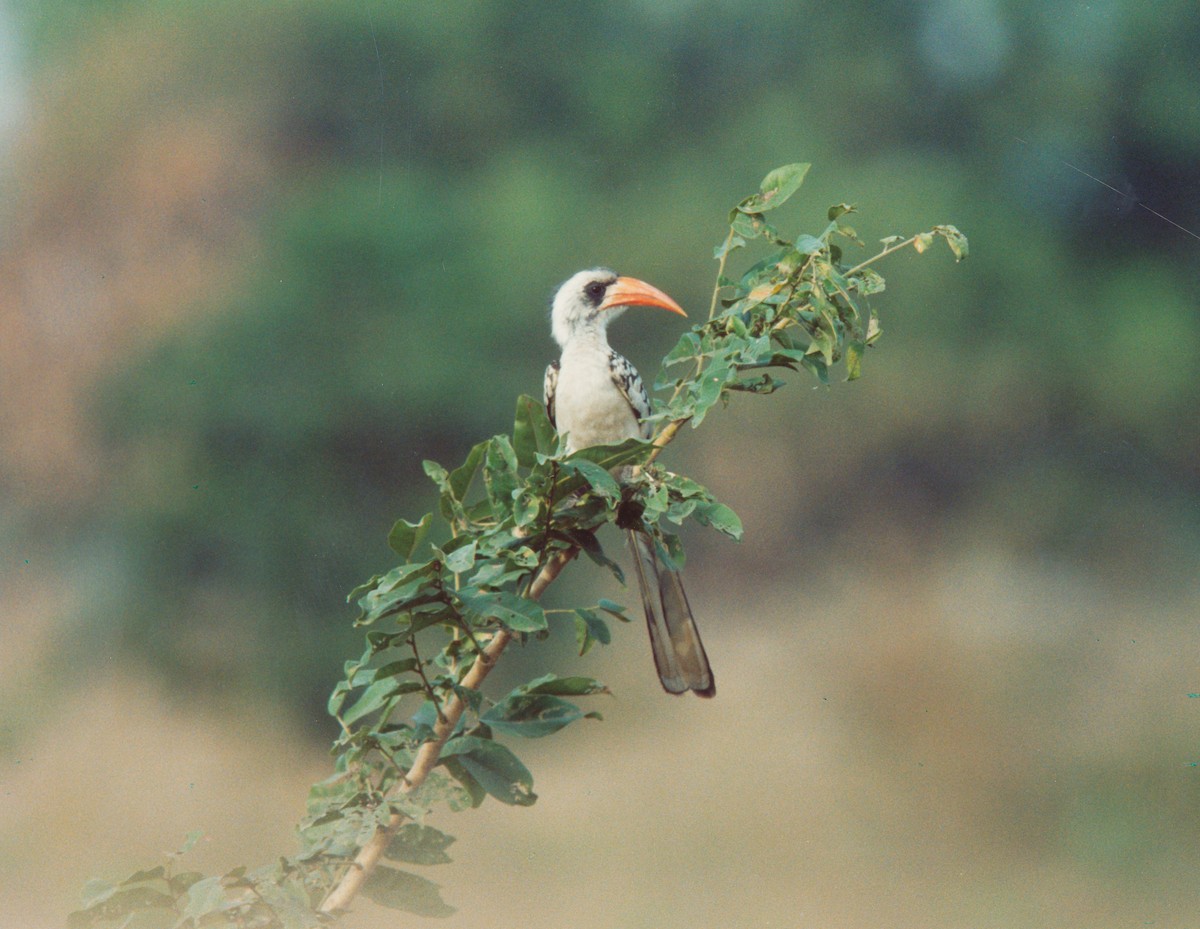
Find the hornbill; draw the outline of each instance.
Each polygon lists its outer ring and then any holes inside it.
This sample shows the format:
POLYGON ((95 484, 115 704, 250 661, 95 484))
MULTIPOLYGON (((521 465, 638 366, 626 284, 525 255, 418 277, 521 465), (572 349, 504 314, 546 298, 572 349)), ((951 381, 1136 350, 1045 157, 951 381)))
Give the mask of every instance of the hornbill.
MULTIPOLYGON (((550 420, 565 438, 568 452, 596 445, 616 444, 633 437, 651 438, 650 401, 641 377, 629 361, 608 346, 607 327, 629 306, 658 307, 686 316, 680 305, 660 290, 635 278, 621 277, 606 268, 578 272, 561 285, 554 298, 551 311, 552 335, 562 349, 560 361, 550 363, 545 374, 544 398, 550 420)), ((665 690, 676 695, 691 690, 703 698, 715 695, 714 677, 678 573, 659 563, 653 540, 642 530, 629 530, 629 538, 658 674, 665 690)))

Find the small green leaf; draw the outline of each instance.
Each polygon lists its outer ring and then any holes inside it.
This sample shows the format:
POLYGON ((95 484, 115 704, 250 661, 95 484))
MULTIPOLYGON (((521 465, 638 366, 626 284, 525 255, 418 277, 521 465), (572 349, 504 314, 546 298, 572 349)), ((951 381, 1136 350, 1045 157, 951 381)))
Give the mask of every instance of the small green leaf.
POLYGON ((477 444, 472 448, 463 464, 448 475, 447 482, 450 491, 455 499, 461 502, 465 501, 466 495, 473 479, 478 470, 490 442, 485 441, 477 444))
POLYGON ((487 797, 487 792, 474 776, 462 764, 458 757, 443 757, 441 763, 458 784, 466 796, 469 808, 478 808, 487 797))
POLYGON ((746 245, 746 240, 737 235, 731 235, 720 245, 714 248, 714 259, 719 260, 726 257, 731 252, 746 245))
POLYGON ((872 344, 881 336, 882 332, 877 315, 872 310, 869 320, 865 342, 868 346, 872 344))
POLYGON ((181 914, 181 920, 191 919, 199 926, 202 917, 219 912, 226 907, 228 900, 221 876, 205 878, 193 884, 188 890, 186 904, 181 914))
POLYGON ((944 237, 956 260, 960 261, 966 259, 969 254, 969 244, 967 238, 954 225, 940 225, 934 227, 933 232, 944 237))
POLYGON ((466 587, 454 594, 467 608, 483 617, 494 619, 512 631, 529 633, 546 630, 548 626, 543 608, 535 601, 521 597, 509 591, 479 591, 466 587))
POLYGON ((511 443, 507 436, 497 436, 488 442, 484 456, 483 475, 488 498, 498 516, 508 515, 512 510, 515 492, 520 484, 517 472, 518 464, 515 452, 511 443))
POLYGON ((569 530, 564 534, 576 545, 582 550, 593 563, 607 568, 623 586, 625 582, 624 573, 618 564, 607 556, 603 550, 594 532, 586 530, 569 530))
POLYGON ((795 245, 796 250, 801 254, 806 256, 818 253, 822 251, 826 248, 826 243, 820 239, 808 234, 803 234, 797 237, 795 245))
POLYGON ((626 614, 626 607, 609 599, 600 599, 598 602, 598 607, 605 612, 626 623, 631 622, 630 618, 626 614))
MULTIPOLYGON (((592 462, 609 471, 620 466, 642 464, 654 450, 652 443, 639 439, 631 438, 619 444, 609 446, 601 445, 581 449, 568 456, 563 462, 585 460, 592 462)), ((565 478, 561 482, 565 484, 570 480, 565 478)))
POLYGON ((512 692, 482 716, 480 720, 498 733, 531 738, 537 738, 555 733, 571 723, 584 717, 584 713, 576 706, 556 696, 541 694, 526 694, 519 691, 512 692))
POLYGON ((445 491, 448 487, 449 474, 445 468, 436 462, 431 460, 423 460, 423 468, 426 474, 438 485, 441 490, 445 491))
POLYGON ((596 642, 606 645, 611 643, 611 633, 606 622, 593 610, 582 608, 576 608, 575 612, 576 638, 580 656, 585 655, 596 642))
POLYGON ((699 384, 695 391, 695 411, 692 422, 693 428, 699 426, 712 406, 717 403, 721 396, 722 390, 731 377, 731 369, 727 361, 719 359, 714 359, 705 370, 699 380, 699 384))
POLYGON ((655 538, 657 552, 660 559, 669 570, 680 571, 686 566, 686 554, 680 538, 677 534, 666 532, 661 532, 661 538, 655 538))
POLYGON ((527 806, 535 802, 536 796, 532 791, 532 777, 528 770, 507 747, 495 741, 472 736, 459 736, 448 741, 442 751, 443 758, 455 758, 489 795, 506 804, 527 806))
POLYGON ((588 677, 576 676, 562 677, 552 674, 548 674, 531 681, 518 689, 527 694, 545 694, 557 696, 582 696, 596 694, 610 694, 609 689, 600 682, 588 677))
POLYGON ((513 517, 515 525, 519 527, 526 527, 535 521, 541 509, 539 497, 525 489, 518 492, 514 500, 513 509, 513 517))
POLYGON ((871 268, 863 268, 850 278, 850 282, 858 293, 867 296, 884 291, 886 287, 885 279, 871 268))
POLYGON ((741 541, 743 534, 743 527, 741 521, 733 510, 724 504, 714 501, 699 504, 694 515, 697 521, 704 525, 710 526, 737 541, 741 541))
POLYGON ((117 892, 117 886, 103 879, 91 878, 85 884, 82 892, 81 905, 85 910, 104 902, 117 892))
POLYGON ((391 549, 401 558, 406 561, 410 560, 417 548, 424 539, 428 532, 432 523, 432 513, 428 513, 418 522, 414 524, 400 518, 394 525, 388 537, 388 543, 391 549))
POLYGON ((391 662, 378 668, 374 673, 372 680, 375 682, 388 678, 395 678, 413 671, 417 668, 418 663, 416 658, 406 658, 391 662))
POLYGON ((663 367, 672 365, 681 361, 695 358, 701 351, 700 339, 692 330, 682 334, 679 340, 669 353, 663 358, 663 367))
POLYGON ((850 381, 858 379, 861 375, 862 356, 865 350, 865 343, 858 340, 852 340, 847 343, 846 348, 845 360, 847 373, 846 380, 850 381))
POLYGON ((445 850, 456 840, 452 837, 434 828, 414 823, 406 823, 397 830, 384 854, 386 858, 390 860, 422 865, 432 865, 448 863, 452 860, 445 850))
POLYGON ((554 455, 557 443, 556 432, 547 415, 545 408, 541 402, 528 395, 521 395, 517 402, 512 443, 518 462, 522 467, 533 468, 539 453, 546 456, 554 455))
POLYGON ((388 677, 371 684, 353 705, 341 715, 341 719, 347 726, 383 708, 393 699, 408 693, 415 693, 422 689, 422 682, 414 680, 398 682, 394 677, 388 677))
POLYGON ((417 916, 443 918, 452 915, 456 910, 442 900, 439 885, 423 877, 384 866, 375 868, 363 887, 363 893, 374 902, 383 906, 411 913, 417 916))
POLYGON ((447 553, 445 561, 446 569, 455 574, 465 573, 473 568, 476 556, 477 542, 473 540, 468 543, 460 546, 447 553))
POLYGON ((853 204, 841 203, 830 207, 827 213, 828 220, 832 222, 837 220, 841 216, 848 213, 856 212, 856 208, 853 204))
POLYGON ((779 167, 767 174, 760 186, 760 192, 747 198, 736 209, 744 213, 762 213, 780 206, 795 193, 802 183, 811 165, 806 163, 797 163, 779 167))
POLYGON ((562 461, 561 466, 563 471, 569 473, 577 473, 598 493, 611 499, 617 499, 620 495, 620 486, 616 480, 606 469, 593 462, 583 458, 572 458, 562 461))

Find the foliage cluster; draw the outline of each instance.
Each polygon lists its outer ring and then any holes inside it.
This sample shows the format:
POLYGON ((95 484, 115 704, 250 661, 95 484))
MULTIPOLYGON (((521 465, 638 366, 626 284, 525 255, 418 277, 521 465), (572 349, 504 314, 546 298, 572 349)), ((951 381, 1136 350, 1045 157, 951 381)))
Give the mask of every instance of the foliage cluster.
POLYGON ((836 204, 820 234, 787 238, 765 218, 798 190, 810 166, 796 163, 773 171, 730 213, 728 235, 714 253, 720 267, 709 317, 692 328, 667 356, 657 386, 674 388, 669 400, 656 402, 654 439, 566 452, 538 400, 519 397, 513 431, 481 442, 453 470, 428 460, 423 468, 438 488, 438 509, 416 521, 397 520, 388 541, 401 564, 357 587, 350 596, 360 609, 354 625, 366 630, 366 650, 348 663, 327 704, 342 733, 333 746, 334 774, 311 789, 298 853, 252 872, 242 867, 214 878, 165 866, 137 873, 119 884, 93 883, 72 922, 73 929, 114 929, 129 926, 187 929, 224 925, 307 929, 339 914, 358 889, 380 903, 430 917, 452 913, 431 880, 389 864, 432 865, 447 862, 452 837, 425 822, 439 805, 457 811, 477 807, 489 796, 512 806, 534 803, 533 777, 505 739, 546 737, 581 719, 600 717, 574 701, 608 691, 593 678, 544 673, 500 696, 489 697, 477 686, 509 642, 536 642, 558 621, 573 623, 580 653, 611 640, 610 620, 627 621, 623 605, 610 601, 549 611, 537 602, 542 590, 579 551, 621 579, 621 570, 603 549, 595 532, 606 523, 645 531, 654 538, 664 561, 679 567, 684 557, 678 534, 670 529, 691 519, 739 540, 743 531, 737 516, 696 481, 657 465, 656 456, 685 423, 696 426, 734 390, 767 395, 782 386, 778 371, 804 369, 825 384, 834 365, 844 361, 846 379, 859 377, 865 351, 881 334, 868 298, 884 289, 874 261, 907 246, 922 252, 937 236, 945 239, 958 259, 966 256, 967 240, 951 225, 913 236, 886 238, 879 254, 851 266, 838 242, 861 244, 846 220, 854 207, 836 204), (724 276, 728 255, 759 239, 770 251, 736 280, 724 276))

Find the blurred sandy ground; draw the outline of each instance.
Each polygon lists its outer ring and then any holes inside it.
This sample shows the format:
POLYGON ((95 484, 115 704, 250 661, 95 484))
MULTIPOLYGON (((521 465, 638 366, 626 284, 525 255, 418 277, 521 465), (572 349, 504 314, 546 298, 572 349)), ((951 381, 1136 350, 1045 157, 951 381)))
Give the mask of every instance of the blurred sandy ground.
MULTIPOLYGON (((817 577, 804 589, 742 590, 722 608, 717 572, 693 571, 692 584, 721 683, 716 701, 671 699, 657 691, 641 628, 623 628, 615 645, 584 664, 618 694, 588 703, 607 717, 524 747, 540 800, 531 810, 489 802, 477 812, 439 815, 433 823, 459 837, 452 865, 423 869, 460 911, 443 925, 462 927, 856 927, 1186 926, 1195 912, 1196 726, 1186 694, 1195 686, 1194 598, 1157 603, 1104 591, 1076 577, 1017 563, 991 550, 903 553, 859 578, 817 577)), ((206 832, 189 865, 212 873, 289 852, 307 785, 328 773, 324 754, 285 713, 253 707, 216 712, 186 705, 118 668, 82 675, 72 697, 30 710, 30 729, 6 740, 0 818, 0 865, 5 927, 58 927, 87 877, 116 878, 153 862, 193 828, 206 832)), ((4 653, 5 702, 36 700, 37 628, 23 614, 5 616, 6 639, 23 648, 4 653)), ((421 925, 440 921, 398 917, 363 901, 351 926, 421 925)))

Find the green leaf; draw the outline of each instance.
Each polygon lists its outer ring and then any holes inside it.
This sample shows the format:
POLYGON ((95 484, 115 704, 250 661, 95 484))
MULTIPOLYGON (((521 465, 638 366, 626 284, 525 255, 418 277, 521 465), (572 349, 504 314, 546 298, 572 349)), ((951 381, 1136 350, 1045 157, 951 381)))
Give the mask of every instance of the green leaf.
POLYGON ((295 878, 283 880, 277 865, 255 871, 253 883, 255 893, 271 908, 271 912, 281 929, 314 929, 325 924, 324 917, 313 912, 307 891, 295 878))
POLYGON ((414 657, 397 660, 382 666, 375 671, 373 677, 373 682, 381 681, 387 678, 395 678, 413 671, 417 668, 418 660, 414 657))
POLYGON ((737 541, 741 541, 743 534, 743 527, 741 521, 733 510, 724 504, 714 501, 699 504, 694 514, 696 520, 703 525, 710 526, 737 541))
POLYGON ((954 225, 940 225, 934 227, 933 232, 944 237, 956 260, 960 261, 966 259, 969 254, 969 244, 967 238, 954 225))
POLYGON ((518 689, 504 698, 481 717, 481 721, 497 732, 529 738, 537 738, 555 733, 585 715, 578 707, 556 696, 541 694, 525 694, 518 689))
POLYGON ((730 364, 722 359, 714 359, 701 375, 695 395, 695 411, 692 422, 693 428, 698 427, 705 417, 708 411, 720 398, 725 384, 730 380, 731 372, 730 364))
POLYGON ((547 415, 545 408, 541 402, 528 395, 521 395, 517 402, 512 443, 518 463, 524 468, 533 468, 539 453, 545 456, 553 456, 557 445, 557 434, 547 415))
POLYGON ((825 385, 829 385, 828 367, 822 359, 806 356, 801 361, 801 365, 807 370, 814 375, 821 384, 825 385))
POLYGON ((507 436, 495 436, 487 445, 484 457, 483 474, 488 497, 496 514, 502 517, 511 513, 514 502, 514 495, 520 483, 517 473, 518 464, 515 452, 511 443, 507 436))
POLYGON ((565 534, 570 540, 582 550, 593 563, 607 568, 623 586, 625 582, 624 573, 618 564, 607 556, 603 550, 595 533, 587 530, 568 530, 565 534))
POLYGON ((628 623, 632 621, 626 614, 626 607, 609 599, 600 599, 597 606, 602 610, 620 621, 628 623))
POLYGON ((394 677, 386 677, 370 685, 353 705, 341 715, 342 722, 349 726, 364 717, 383 708, 394 698, 406 694, 420 691, 423 687, 420 681, 410 681, 398 682, 394 677))
POLYGON ((429 460, 423 460, 423 468, 426 474, 438 485, 439 489, 444 491, 448 489, 448 482, 449 474, 445 468, 435 461, 429 460))
POLYGON ((862 357, 865 350, 865 343, 858 340, 852 340, 847 343, 846 348, 845 360, 847 373, 846 380, 851 381, 859 378, 861 374, 862 357))
POLYGON ((414 823, 406 823, 397 830, 384 854, 386 858, 390 860, 422 865, 432 865, 448 863, 452 860, 445 850, 456 840, 452 837, 434 828, 414 823))
POLYGON ((609 688, 592 678, 579 676, 561 677, 551 673, 538 678, 522 686, 519 690, 528 694, 545 694, 557 696, 582 696, 596 694, 610 694, 609 688))
POLYGON ((597 641, 606 646, 611 643, 611 633, 606 622, 593 610, 578 607, 575 611, 576 639, 580 656, 585 655, 597 641))
POLYGON ((528 770, 507 747, 497 742, 473 736, 459 736, 448 741, 442 751, 443 758, 455 758, 489 795, 506 804, 525 806, 531 805, 537 799, 532 790, 532 777, 528 770))
MULTIPOLYGON (((736 234, 728 237, 722 244, 714 248, 714 259, 719 260, 725 257, 733 251, 746 245, 746 240, 736 234)), ((745 214, 738 214, 739 218, 745 214)))
POLYGON ((855 206, 847 203, 840 203, 830 207, 827 213, 828 220, 832 222, 837 220, 841 216, 848 213, 856 212, 855 206))
POLYGON ((403 519, 397 520, 388 536, 388 543, 391 549, 401 558, 406 561, 410 560, 417 548, 424 539, 428 532, 432 523, 432 513, 428 513, 417 523, 411 523, 403 519))
POLYGON ((107 900, 118 891, 118 887, 108 881, 97 878, 91 878, 85 884, 82 892, 81 905, 84 909, 93 907, 107 900))
POLYGON ((446 757, 443 752, 441 763, 462 789, 471 808, 478 808, 487 797, 487 791, 457 757, 446 757))
POLYGON ((660 559, 669 570, 680 571, 686 566, 686 555, 680 537, 676 534, 661 531, 661 538, 655 538, 656 546, 660 559))
POLYGON ((871 268, 863 268, 850 278, 850 282, 858 293, 867 296, 884 291, 886 286, 885 279, 871 268))
POLYGON ((701 345, 699 336, 694 332, 689 331, 682 334, 679 340, 669 353, 663 359, 663 366, 669 366, 684 360, 691 359, 701 353, 701 345))
POLYGON ((570 458, 561 463, 562 471, 570 473, 577 473, 598 493, 611 499, 617 499, 620 495, 620 486, 616 480, 606 469, 585 458, 570 458))
MULTIPOLYGON (((776 232, 763 218, 757 211, 742 212, 740 206, 732 212, 730 219, 730 227, 735 236, 747 239, 752 239, 762 236, 774 237, 776 232)), ((743 202, 748 203, 750 198, 743 202)))
POLYGON ((465 501, 468 490, 489 445, 488 440, 477 444, 472 448, 463 464, 448 475, 447 485, 454 498, 461 502, 465 501))
POLYGON ((374 902, 383 906, 411 913, 418 916, 444 918, 455 913, 455 908, 445 903, 441 897, 439 885, 423 877, 385 866, 378 866, 363 885, 363 893, 374 902))
MULTIPOLYGON (((576 451, 563 460, 563 462, 585 460, 592 462, 609 471, 619 466, 642 464, 655 449, 651 442, 632 438, 616 445, 593 446, 576 451)), ((565 478, 560 481, 565 485, 569 484, 571 479, 565 478)))
POLYGON ((356 621, 356 625, 369 625, 384 617, 411 609, 437 599, 441 595, 431 584, 431 580, 439 573, 440 565, 436 561, 420 566, 404 565, 398 573, 394 587, 388 579, 392 576, 392 571, 377 587, 360 598, 359 605, 363 615, 356 621))
POLYGON ((522 489, 515 497, 513 507, 513 517, 515 525, 519 527, 526 527, 535 521, 541 509, 540 500, 537 496, 526 489, 522 489))
POLYGON ((806 256, 821 252, 826 248, 826 243, 820 239, 808 234, 802 234, 796 240, 795 247, 798 252, 806 256))
POLYGON ((780 206, 795 193, 802 183, 811 165, 806 163, 797 163, 779 167, 767 174, 760 185, 760 192, 745 199, 736 209, 744 213, 762 213, 780 206))
POLYGON ((467 608, 483 617, 495 619, 513 632, 539 632, 547 629, 548 625, 543 608, 535 601, 521 597, 509 591, 479 591, 466 587, 454 594, 467 608))
POLYGON ((204 879, 192 884, 187 893, 186 904, 181 914, 181 922, 190 918, 199 926, 202 917, 222 911, 228 907, 228 897, 220 876, 204 879))
POLYGON ((445 561, 446 568, 452 573, 457 574, 463 573, 472 569, 475 562, 477 544, 476 540, 471 540, 468 544, 462 545, 447 553, 445 561))

